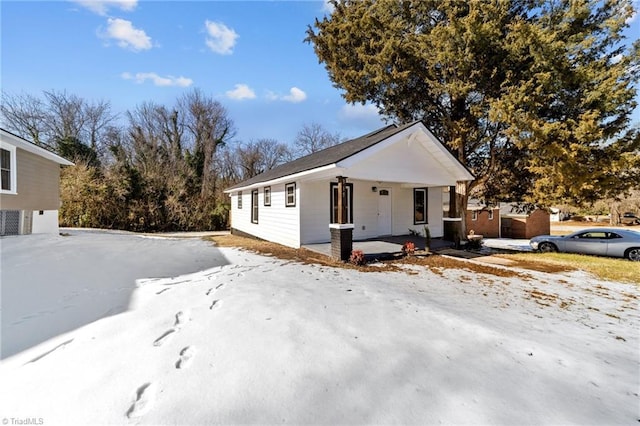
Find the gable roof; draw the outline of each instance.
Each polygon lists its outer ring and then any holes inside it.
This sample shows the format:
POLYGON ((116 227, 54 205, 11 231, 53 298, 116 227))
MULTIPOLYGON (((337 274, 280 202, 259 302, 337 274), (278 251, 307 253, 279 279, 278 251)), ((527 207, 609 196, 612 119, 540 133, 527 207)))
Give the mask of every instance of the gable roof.
MULTIPOLYGON (((421 122, 420 120, 400 126, 394 124, 384 127, 362 136, 327 148, 289 162, 281 165, 235 185, 225 190, 225 192, 231 192, 236 189, 248 187, 260 183, 266 182, 335 164, 359 153, 421 122)), ((436 141, 448 152, 445 146, 440 141, 436 141)), ((456 162, 462 166, 458 161, 454 158, 456 162)))
POLYGON ((31 142, 4 129, 0 128, 1 141, 8 144, 22 149, 62 165, 75 165, 72 162, 62 157, 31 142))

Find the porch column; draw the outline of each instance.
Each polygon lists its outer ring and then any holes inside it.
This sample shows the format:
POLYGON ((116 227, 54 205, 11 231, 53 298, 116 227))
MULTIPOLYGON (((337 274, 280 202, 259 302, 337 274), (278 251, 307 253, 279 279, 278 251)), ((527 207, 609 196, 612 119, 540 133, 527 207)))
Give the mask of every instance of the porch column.
POLYGON ((330 224, 331 240, 331 255, 334 259, 344 261, 349 260, 352 250, 353 244, 352 240, 353 224, 348 224, 347 208, 348 200, 347 202, 346 177, 338 176, 338 213, 338 224, 330 224))
POLYGON ((444 223, 444 239, 454 242, 456 248, 460 248, 460 241, 462 233, 463 220, 461 216, 465 212, 460 212, 460 216, 457 207, 457 190, 456 186, 449 186, 449 211, 448 218, 443 219, 444 223))

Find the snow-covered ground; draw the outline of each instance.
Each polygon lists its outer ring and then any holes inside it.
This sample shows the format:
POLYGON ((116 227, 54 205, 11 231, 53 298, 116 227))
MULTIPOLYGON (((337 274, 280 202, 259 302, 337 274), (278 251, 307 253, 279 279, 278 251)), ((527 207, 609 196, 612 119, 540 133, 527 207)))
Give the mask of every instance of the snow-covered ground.
POLYGON ((528 272, 509 278, 473 273, 467 270, 429 270, 413 267, 404 272, 369 273, 289 262, 232 249, 219 249, 199 240, 144 238, 137 235, 75 232, 71 237, 35 236, 2 239, 2 344, 15 352, 0 362, 0 415, 8 425, 31 419, 47 424, 393 424, 638 424, 640 400, 639 288, 633 285, 598 281, 582 273, 556 275, 528 272), (38 332, 39 337, 31 342, 20 334, 38 332))

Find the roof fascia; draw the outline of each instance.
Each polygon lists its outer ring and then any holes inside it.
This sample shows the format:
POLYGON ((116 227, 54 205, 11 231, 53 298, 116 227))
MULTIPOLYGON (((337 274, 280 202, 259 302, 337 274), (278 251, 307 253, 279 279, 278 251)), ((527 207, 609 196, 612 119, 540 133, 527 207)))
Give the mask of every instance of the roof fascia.
POLYGON ((1 142, 19 148, 57 163, 61 165, 65 165, 70 166, 75 164, 56 154, 46 150, 34 144, 3 129, 0 129, 2 136, 1 142))
POLYGON ((339 169, 335 163, 301 172, 266 181, 258 182, 248 185, 225 190, 224 193, 230 194, 235 192, 253 189, 277 184, 287 182, 312 179, 315 177, 320 177, 331 171, 335 171, 339 169))
POLYGON ((463 164, 449 152, 449 151, 432 133, 422 122, 417 122, 412 125, 393 135, 345 159, 338 162, 337 165, 347 169, 355 164, 401 140, 408 136, 408 144, 417 142, 421 143, 426 150, 429 151, 425 143, 429 143, 451 161, 452 165, 456 168, 456 172, 451 174, 461 181, 476 179, 463 164), (426 137, 427 141, 420 137, 418 132, 422 132, 426 137))

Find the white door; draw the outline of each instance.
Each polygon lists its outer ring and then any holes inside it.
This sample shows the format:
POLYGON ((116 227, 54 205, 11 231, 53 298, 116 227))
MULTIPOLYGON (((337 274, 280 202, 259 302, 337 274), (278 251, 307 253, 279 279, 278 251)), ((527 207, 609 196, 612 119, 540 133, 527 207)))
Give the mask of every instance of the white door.
POLYGON ((380 188, 378 191, 378 235, 392 235, 392 215, 391 188, 380 188))

